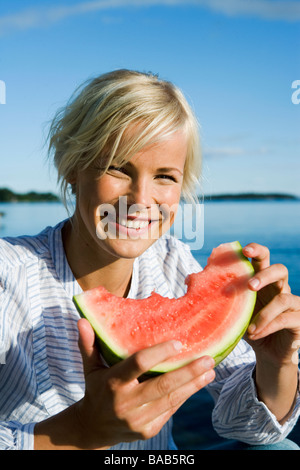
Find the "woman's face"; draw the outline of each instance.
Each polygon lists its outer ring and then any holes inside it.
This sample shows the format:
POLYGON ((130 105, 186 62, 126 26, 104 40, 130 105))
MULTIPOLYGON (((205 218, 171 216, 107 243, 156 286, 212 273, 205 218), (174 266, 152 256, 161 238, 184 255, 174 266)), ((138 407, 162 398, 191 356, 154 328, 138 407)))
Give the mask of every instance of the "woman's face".
POLYGON ((100 171, 96 164, 85 170, 78 173, 76 180, 77 197, 75 219, 80 238, 95 250, 103 249, 108 254, 116 258, 135 258, 145 251, 155 240, 169 229, 174 220, 177 206, 180 200, 184 167, 187 150, 187 142, 184 133, 176 132, 167 140, 146 148, 133 156, 129 162, 120 168, 111 166, 108 172, 99 177, 100 171))

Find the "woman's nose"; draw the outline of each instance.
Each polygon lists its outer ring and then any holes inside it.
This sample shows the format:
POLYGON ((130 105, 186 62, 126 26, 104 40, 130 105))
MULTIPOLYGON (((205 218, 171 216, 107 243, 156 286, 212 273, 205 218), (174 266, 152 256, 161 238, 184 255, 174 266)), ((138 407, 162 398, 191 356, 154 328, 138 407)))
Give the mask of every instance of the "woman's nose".
POLYGON ((151 182, 143 178, 144 179, 139 179, 132 181, 128 194, 128 203, 137 205, 142 207, 140 208, 150 208, 155 202, 153 192, 151 189, 151 182))

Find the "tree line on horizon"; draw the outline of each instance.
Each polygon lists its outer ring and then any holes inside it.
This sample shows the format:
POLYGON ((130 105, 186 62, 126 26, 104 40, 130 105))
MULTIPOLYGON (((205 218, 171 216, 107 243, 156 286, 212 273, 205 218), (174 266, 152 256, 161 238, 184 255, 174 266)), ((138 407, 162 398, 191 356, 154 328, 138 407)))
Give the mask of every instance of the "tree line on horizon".
POLYGON ((0 188, 0 202, 39 202, 43 201, 48 202, 57 202, 60 200, 58 196, 50 192, 40 193, 35 191, 31 191, 26 193, 17 193, 7 188, 0 188))
MULTIPOLYGON (((232 193, 224 194, 199 195, 199 202, 203 201, 226 200, 273 200, 277 199, 292 200, 296 200, 300 199, 295 195, 282 193, 238 193, 236 194, 232 193)), ((24 193, 17 193, 7 188, 0 188, 0 202, 60 202, 59 196, 50 192, 41 192, 31 191, 24 193)))

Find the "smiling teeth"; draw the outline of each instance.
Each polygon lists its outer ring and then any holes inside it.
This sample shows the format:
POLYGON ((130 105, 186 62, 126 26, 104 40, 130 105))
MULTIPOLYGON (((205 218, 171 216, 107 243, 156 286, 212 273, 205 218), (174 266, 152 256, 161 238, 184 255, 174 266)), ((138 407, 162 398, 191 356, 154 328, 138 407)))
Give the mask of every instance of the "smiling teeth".
POLYGON ((149 225, 149 221, 141 221, 131 220, 124 218, 125 219, 121 218, 123 219, 119 219, 119 224, 126 227, 127 228, 133 228, 137 230, 140 229, 142 229, 148 226, 149 225))

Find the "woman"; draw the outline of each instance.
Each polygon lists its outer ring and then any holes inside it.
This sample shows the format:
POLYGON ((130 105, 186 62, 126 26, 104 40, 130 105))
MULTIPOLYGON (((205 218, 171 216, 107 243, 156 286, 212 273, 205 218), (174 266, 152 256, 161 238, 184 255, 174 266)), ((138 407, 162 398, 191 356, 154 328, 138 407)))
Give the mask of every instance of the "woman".
POLYGON ((76 208, 72 217, 53 228, 49 227, 37 236, 5 239, 0 242, 0 264, 1 337, 6 357, 0 371, 0 447, 6 449, 175 449, 171 431, 171 416, 192 394, 207 386, 216 402, 213 417, 215 428, 221 435, 251 444, 272 444, 283 440, 293 428, 299 413, 297 360, 293 362, 295 341, 300 339, 300 300, 289 292, 287 268, 280 265, 270 266, 268 249, 253 243, 244 248, 245 255, 251 257, 256 273, 248 287, 258 291, 257 306, 247 341, 242 341, 221 365, 215 368, 213 359, 205 356, 179 370, 142 382, 137 378, 156 364, 176 354, 182 345, 176 339, 141 351, 109 369, 102 361, 94 344, 94 333, 88 322, 79 318, 71 296, 101 284, 116 295, 140 298, 148 296, 154 289, 162 295, 176 297, 183 296, 185 275, 201 269, 184 243, 164 235, 173 223, 180 197, 193 200, 193 188, 200 175, 200 157, 196 119, 181 92, 171 84, 151 75, 125 70, 119 70, 99 77, 87 84, 54 119, 50 132, 50 142, 65 202, 69 186, 76 197, 76 208))

